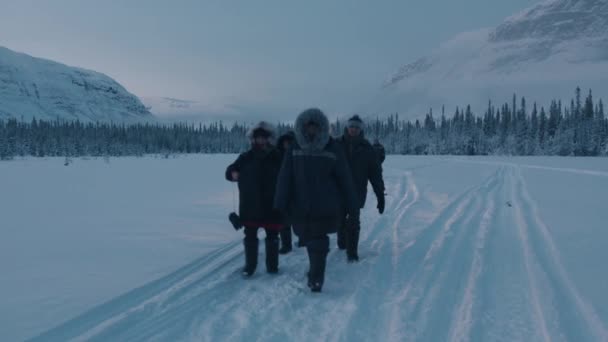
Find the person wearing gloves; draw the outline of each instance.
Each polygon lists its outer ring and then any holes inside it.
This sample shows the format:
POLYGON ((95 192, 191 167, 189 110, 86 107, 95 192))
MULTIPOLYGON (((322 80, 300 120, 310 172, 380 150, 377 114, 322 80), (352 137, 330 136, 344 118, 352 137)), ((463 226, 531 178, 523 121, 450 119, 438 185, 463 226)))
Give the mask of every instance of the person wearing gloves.
MULTIPOLYGON (((357 115, 349 119, 343 135, 339 140, 341 146, 348 162, 354 183, 357 196, 358 207, 362 209, 365 205, 367 194, 367 183, 371 183, 372 187, 377 199, 377 208, 380 214, 384 213, 385 205, 385 190, 382 172, 382 168, 376 151, 369 141, 365 139, 364 132, 364 125, 362 119, 357 115)), ((355 262, 359 260, 358 249, 360 230, 361 229, 359 217, 354 217, 347 221, 344 213, 344 219, 339 229, 337 242, 340 249, 346 249, 348 262, 355 262)))
POLYGON ((277 179, 281 164, 281 154, 273 144, 275 133, 273 126, 266 122, 260 122, 249 130, 247 135, 251 143, 251 148, 239 156, 236 161, 227 167, 225 175, 227 180, 238 183, 239 195, 239 210, 240 222, 244 227, 244 234, 245 266, 243 270, 243 275, 248 277, 253 275, 257 266, 259 240, 257 236, 258 229, 263 228, 266 233, 265 247, 266 251, 266 269, 268 273, 274 274, 278 272, 279 254, 279 242, 278 235, 283 226, 283 219, 279 211, 275 210, 273 206, 277 179))

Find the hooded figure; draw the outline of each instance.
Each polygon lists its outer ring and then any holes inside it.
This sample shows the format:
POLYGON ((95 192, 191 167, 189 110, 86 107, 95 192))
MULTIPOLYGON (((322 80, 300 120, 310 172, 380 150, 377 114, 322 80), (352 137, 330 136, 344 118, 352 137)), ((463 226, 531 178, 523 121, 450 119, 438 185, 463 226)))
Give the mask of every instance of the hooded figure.
POLYGON ((279 137, 277 143, 277 147, 283 156, 294 143, 295 141, 295 134, 293 131, 289 131, 279 137))
POLYGON ((228 181, 238 182, 239 194, 239 210, 240 220, 245 228, 244 244, 246 264, 243 270, 244 276, 252 276, 257 267, 258 245, 257 230, 264 227, 266 234, 265 246, 266 250, 266 268, 268 273, 278 273, 278 251, 279 245, 278 234, 283 225, 280 213, 273 207, 277 178, 281 163, 281 154, 272 144, 275 137, 274 128, 268 122, 260 122, 249 130, 247 136, 251 142, 251 149, 241 154, 234 163, 227 167, 225 176, 228 181))
POLYGON ((279 176, 275 198, 275 207, 288 215, 296 233, 307 248, 310 265, 308 276, 308 285, 312 292, 320 292, 324 281, 326 258, 329 248, 329 238, 327 234, 336 232, 343 211, 354 217, 358 217, 359 207, 350 172, 342 150, 330 137, 329 121, 321 110, 314 108, 302 112, 298 117, 295 124, 295 133, 296 143, 285 156, 279 176))
MULTIPOLYGON (((365 204, 367 195, 367 185, 369 180, 371 184, 377 199, 377 209, 381 215, 384 211, 385 205, 384 184, 381 165, 376 151, 364 136, 364 126, 363 122, 359 116, 355 115, 349 120, 343 136, 339 140, 348 162, 354 183, 357 195, 358 207, 363 208, 365 204)), ((346 249, 347 253, 347 258, 349 262, 355 262, 359 260, 358 251, 358 247, 360 227, 360 221, 358 217, 346 221, 346 214, 338 232, 338 245, 340 249, 346 249)))
MULTIPOLYGON (((282 254, 286 254, 292 251, 293 247, 292 242, 292 228, 290 223, 284 221, 285 225, 282 230, 281 228, 280 235, 281 246, 278 253, 282 254)), ((288 131, 288 132, 280 136, 277 142, 277 147, 281 153, 281 156, 284 157, 285 155, 293 145, 295 142, 295 133, 292 131, 288 131)), ((299 240, 297 244, 300 248, 302 245, 300 241, 299 240)))

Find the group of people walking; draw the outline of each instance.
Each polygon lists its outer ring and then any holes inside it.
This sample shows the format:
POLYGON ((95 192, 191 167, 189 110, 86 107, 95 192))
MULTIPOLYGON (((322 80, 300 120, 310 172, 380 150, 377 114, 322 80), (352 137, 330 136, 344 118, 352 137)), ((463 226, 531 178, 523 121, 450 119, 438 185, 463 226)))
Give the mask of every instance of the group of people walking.
POLYGON ((239 195, 239 219, 244 229, 245 264, 242 275, 249 277, 254 274, 258 263, 258 229, 265 229, 266 271, 270 273, 278 273, 279 255, 291 252, 293 247, 291 229, 298 237, 297 246, 306 248, 309 257, 308 286, 313 292, 321 292, 324 281, 327 255, 330 248, 329 234, 338 233, 338 249, 346 250, 347 262, 359 261, 358 248, 360 225, 360 209, 364 207, 367 195, 367 185, 369 181, 377 198, 377 209, 381 215, 385 208, 385 198, 381 164, 384 159, 384 148, 376 141, 374 145, 365 139, 362 119, 356 115, 349 119, 343 135, 339 138, 331 138, 329 120, 321 110, 314 108, 303 111, 297 118, 293 130, 277 139, 275 129, 267 122, 260 122, 248 131, 251 148, 239 156, 236 161, 227 167, 225 179, 238 183, 239 195))

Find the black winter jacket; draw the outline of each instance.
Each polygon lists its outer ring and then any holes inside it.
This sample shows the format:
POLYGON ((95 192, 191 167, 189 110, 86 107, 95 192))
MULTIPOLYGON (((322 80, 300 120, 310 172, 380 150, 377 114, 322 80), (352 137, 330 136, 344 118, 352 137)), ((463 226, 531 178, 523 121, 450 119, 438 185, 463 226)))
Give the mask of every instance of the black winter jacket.
POLYGON ((231 173, 235 171, 239 172, 238 184, 239 192, 239 213, 242 222, 248 222, 270 224, 277 224, 282 222, 280 212, 273 208, 273 203, 275 192, 277 179, 281 164, 281 156, 279 151, 273 147, 266 151, 252 149, 240 155, 235 162, 227 167, 225 176, 227 180, 232 181, 231 173))
POLYGON ((351 171, 354 184, 357 194, 358 204, 362 209, 365 205, 367 194, 367 186, 368 180, 372 185, 373 190, 377 198, 384 195, 385 188, 382 173, 381 165, 376 151, 369 142, 362 136, 354 139, 349 137, 346 132, 340 139, 340 144, 345 154, 351 171))

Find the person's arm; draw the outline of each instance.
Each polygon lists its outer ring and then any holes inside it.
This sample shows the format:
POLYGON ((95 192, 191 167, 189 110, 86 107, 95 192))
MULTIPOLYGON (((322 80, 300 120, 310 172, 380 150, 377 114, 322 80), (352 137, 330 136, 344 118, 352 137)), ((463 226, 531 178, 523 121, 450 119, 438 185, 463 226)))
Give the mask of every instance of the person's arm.
POLYGON ((372 149, 370 155, 368 166, 368 174, 369 180, 371 184, 377 199, 377 207, 381 215, 384 211, 385 207, 385 187, 382 174, 382 169, 381 164, 378 158, 376 151, 372 149))
POLYGON ((230 164, 227 168, 225 172, 225 176, 226 180, 233 182, 237 182, 238 180, 239 173, 244 159, 244 154, 241 154, 234 163, 230 164))
POLYGON ((368 174, 369 180, 375 193, 378 198, 380 195, 384 196, 385 187, 382 172, 382 168, 379 160, 377 155, 374 150, 371 150, 369 154, 370 156, 368 159, 368 174))

